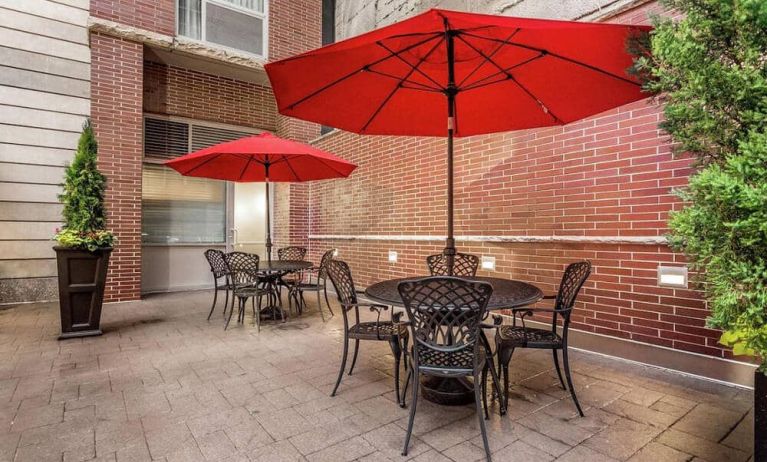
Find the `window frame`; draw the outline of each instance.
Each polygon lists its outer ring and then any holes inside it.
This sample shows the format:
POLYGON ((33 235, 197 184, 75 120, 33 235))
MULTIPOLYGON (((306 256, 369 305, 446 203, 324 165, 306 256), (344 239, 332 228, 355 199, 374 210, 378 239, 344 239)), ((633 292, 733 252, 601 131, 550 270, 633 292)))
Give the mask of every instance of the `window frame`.
POLYGON ((270 0, 264 0, 264 11, 261 13, 220 0, 200 0, 201 4, 201 24, 200 39, 196 39, 179 33, 179 0, 175 0, 175 33, 177 37, 182 37, 187 40, 202 44, 219 49, 230 51, 243 54, 265 60, 268 60, 269 54, 269 22, 270 0), (208 3, 212 3, 217 6, 258 18, 264 22, 262 24, 263 54, 258 54, 232 47, 208 41, 206 36, 207 6, 208 3))
MULTIPOLYGON (((187 143, 188 149, 192 149, 193 125, 250 133, 254 135, 268 131, 262 129, 207 121, 184 117, 144 112, 142 115, 142 176, 144 164, 162 165, 169 159, 143 156, 143 141, 146 135, 144 131, 145 124, 143 119, 156 119, 187 124, 189 126, 187 143)), ((200 247, 223 246, 228 248, 231 244, 231 237, 230 232, 232 227, 234 198, 234 182, 223 180, 218 181, 225 181, 225 208, 224 212, 225 218, 224 241, 219 243, 173 242, 161 243, 143 242, 143 226, 141 231, 142 237, 141 247, 200 247)), ((270 191, 274 198, 274 183, 270 183, 270 191)), ((270 211, 274 217, 274 200, 270 205, 270 211)), ((143 199, 143 184, 142 186, 142 201, 143 199)))

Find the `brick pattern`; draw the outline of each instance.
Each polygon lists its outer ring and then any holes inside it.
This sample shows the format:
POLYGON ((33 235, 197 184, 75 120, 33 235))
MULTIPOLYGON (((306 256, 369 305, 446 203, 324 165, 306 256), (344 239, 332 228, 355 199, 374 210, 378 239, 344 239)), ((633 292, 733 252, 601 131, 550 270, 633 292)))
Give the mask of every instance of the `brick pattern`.
MULTIPOLYGON (((457 235, 599 236, 656 237, 666 234, 668 213, 681 205, 672 190, 684 186, 691 171, 690 158, 672 156, 669 138, 658 130, 662 110, 648 102, 638 102, 565 126, 472 137, 455 142, 455 222, 457 235)), ((567 262, 585 258, 594 262, 594 271, 580 297, 573 318, 577 329, 719 357, 732 357, 717 343, 719 332, 705 327, 706 307, 698 291, 658 288, 655 277, 658 264, 684 265, 684 258, 666 246, 629 244, 457 243, 461 251, 496 257, 496 275, 535 282, 546 292, 553 292, 567 262)), ((316 183, 311 186, 310 234, 341 235, 441 235, 445 232, 446 208, 445 139, 438 138, 390 137, 365 137, 339 131, 320 140, 316 145, 360 165, 349 180, 316 183)), ((341 257, 350 263, 361 286, 386 278, 425 274, 425 256, 442 251, 445 242, 338 240, 311 240, 311 257, 316 261, 326 248, 339 247, 341 257), (391 265, 387 262, 387 250, 399 251, 399 263, 391 265)), ((647 13, 658 12, 660 7, 651 2, 610 19, 616 22, 647 23, 647 13)))
POLYGON ((90 11, 92 16, 106 19, 123 24, 167 35, 175 35, 175 0, 134 1, 118 0, 91 0, 90 11))
POLYGON ((111 258, 104 301, 120 301, 136 299, 140 297, 141 247, 141 176, 143 148, 142 129, 142 77, 143 45, 105 35, 94 33, 91 37, 92 63, 91 70, 92 117, 99 145, 99 167, 108 178, 106 198, 108 217, 108 228, 116 233, 117 243, 111 258))
POLYGON ((276 103, 270 88, 262 85, 151 62, 144 62, 144 111, 152 113, 174 115, 196 119, 275 131, 277 127, 276 120, 277 114, 276 103))

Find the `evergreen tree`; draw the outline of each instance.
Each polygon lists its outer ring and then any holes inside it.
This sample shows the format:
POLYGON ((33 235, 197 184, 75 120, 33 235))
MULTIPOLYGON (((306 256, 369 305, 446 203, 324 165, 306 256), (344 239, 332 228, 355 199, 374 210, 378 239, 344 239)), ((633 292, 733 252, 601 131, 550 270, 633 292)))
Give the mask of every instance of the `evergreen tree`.
POLYGON ((674 248, 685 252, 692 268, 697 271, 711 311, 707 324, 724 331, 720 341, 731 347, 736 355, 755 355, 761 360, 760 370, 767 373, 767 0, 665 0, 668 10, 680 13, 679 19, 655 19, 656 27, 649 39, 649 50, 636 60, 635 71, 647 78, 646 85, 665 104, 663 128, 671 135, 679 150, 696 156, 696 171, 690 178, 688 187, 679 193, 686 206, 670 217, 670 242, 674 248))
POLYGON ((82 134, 79 139, 77 151, 71 164, 66 167, 62 194, 58 197, 64 206, 62 215, 64 223, 63 229, 58 232, 55 238, 63 247, 84 248, 93 251, 100 247, 111 246, 114 240, 113 234, 106 230, 106 213, 104 203, 104 194, 107 180, 97 167, 97 156, 98 146, 92 126, 89 120, 84 123, 82 134))

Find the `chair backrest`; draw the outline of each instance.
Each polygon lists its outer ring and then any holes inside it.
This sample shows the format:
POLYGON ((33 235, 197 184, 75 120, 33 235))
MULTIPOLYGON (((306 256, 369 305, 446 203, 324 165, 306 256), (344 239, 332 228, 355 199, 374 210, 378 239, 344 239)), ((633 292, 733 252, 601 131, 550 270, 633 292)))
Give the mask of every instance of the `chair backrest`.
POLYGON ((413 342, 419 367, 472 369, 480 343, 480 324, 485 314, 493 289, 489 283, 446 276, 436 276, 400 282, 398 289, 411 323, 413 342))
POLYGON ((569 264, 565 270, 559 287, 555 305, 555 309, 559 310, 565 319, 569 319, 569 315, 574 305, 575 300, 580 290, 590 274, 591 270, 591 263, 588 261, 582 261, 569 264))
POLYGON ((342 310, 344 313, 344 319, 346 319, 345 312, 358 302, 357 296, 351 272, 347 263, 340 260, 331 259, 327 264, 327 273, 335 289, 338 299, 342 306, 342 310))
POLYGON ((258 281, 258 270, 260 258, 255 254, 240 252, 231 252, 226 255, 226 262, 231 273, 232 282, 236 284, 251 284, 258 281))
POLYGON ((223 251, 215 249, 207 249, 204 253, 205 257, 210 265, 210 269, 216 279, 225 276, 229 273, 229 269, 225 260, 225 254, 223 251))
MULTIPOLYGON (((457 253, 454 257, 452 276, 463 277, 475 277, 479 264, 479 258, 475 255, 461 253, 457 253)), ((432 276, 438 276, 449 275, 448 257, 443 254, 437 254, 426 257, 427 265, 432 276)))
POLYGON ((295 246, 291 246, 278 249, 278 260, 297 261, 303 261, 307 252, 306 248, 295 246))
POLYGON ((324 253, 321 259, 318 271, 318 278, 323 279, 327 278, 327 267, 330 261, 333 259, 336 249, 330 249, 324 253))

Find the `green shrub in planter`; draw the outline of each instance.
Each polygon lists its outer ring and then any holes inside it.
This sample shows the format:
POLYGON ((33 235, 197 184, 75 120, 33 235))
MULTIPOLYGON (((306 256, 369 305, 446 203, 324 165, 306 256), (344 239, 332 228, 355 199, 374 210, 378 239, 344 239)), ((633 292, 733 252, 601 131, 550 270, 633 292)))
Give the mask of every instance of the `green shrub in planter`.
POLYGON ((60 314, 61 318, 61 339, 102 334, 100 320, 108 263, 114 240, 113 234, 106 229, 106 215, 104 203, 106 180, 97 167, 97 144, 91 123, 86 121, 73 162, 66 168, 63 193, 58 196, 63 205, 63 226, 53 238, 60 244, 54 248, 57 257, 60 314))

